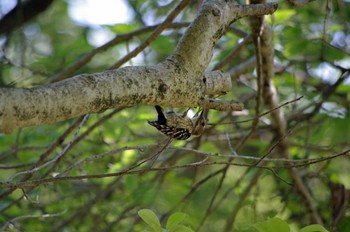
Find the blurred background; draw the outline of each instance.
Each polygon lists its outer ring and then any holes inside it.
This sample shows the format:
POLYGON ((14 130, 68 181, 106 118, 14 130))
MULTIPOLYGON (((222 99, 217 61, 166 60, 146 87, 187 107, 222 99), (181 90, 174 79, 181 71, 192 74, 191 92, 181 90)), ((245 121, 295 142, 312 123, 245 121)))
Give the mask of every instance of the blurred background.
MULTIPOLYGON (((200 137, 165 145, 166 138, 146 123, 157 118, 153 107, 140 106, 124 109, 113 109, 100 113, 48 125, 19 129, 8 135, 0 134, 0 225, 5 231, 142 231, 148 227, 137 214, 140 209, 150 209, 155 212, 164 228, 168 217, 175 212, 182 212, 186 214, 183 224, 195 231, 224 231, 230 223, 234 231, 260 231, 254 225, 275 216, 287 223, 293 232, 312 223, 312 216, 305 210, 305 201, 300 196, 287 167, 292 162, 306 189, 310 192, 315 208, 325 227, 330 231, 350 231, 350 157, 350 77, 350 1, 279 1, 278 11, 266 18, 273 31, 275 76, 273 82, 277 90, 281 107, 288 132, 286 138, 276 138, 269 113, 260 116, 256 128, 252 129, 256 103, 257 83, 254 46, 248 17, 235 21, 218 42, 208 70, 219 69, 232 74, 233 89, 219 99, 237 100, 245 104, 243 112, 229 112, 209 111, 206 132, 200 137), (290 160, 283 159, 274 146, 287 138, 290 160), (12 189, 3 185, 15 175, 11 182, 34 182, 32 186, 12 189), (82 178, 45 181, 58 175, 72 177, 87 175, 106 175, 99 178, 82 178), (154 165, 159 171, 149 171, 149 158, 161 152, 154 165), (37 171, 16 175, 45 163, 51 162, 37 171), (260 168, 255 167, 259 157, 265 157, 260 168), (135 173, 127 173, 131 168, 135 173), (107 176, 114 173, 121 175, 107 176)), ((151 1, 127 0, 30 0, 26 1, 4 0, 0 2, 0 88, 29 88, 62 80, 79 74, 105 71, 145 41, 180 1, 164 0, 151 1)), ((162 61, 171 54, 188 25, 197 15, 203 1, 192 1, 178 15, 172 24, 135 57, 122 64, 122 66, 151 65, 162 61)), ((261 105, 260 114, 269 111, 267 106, 261 105)), ((175 109, 180 113, 187 109, 175 109)))

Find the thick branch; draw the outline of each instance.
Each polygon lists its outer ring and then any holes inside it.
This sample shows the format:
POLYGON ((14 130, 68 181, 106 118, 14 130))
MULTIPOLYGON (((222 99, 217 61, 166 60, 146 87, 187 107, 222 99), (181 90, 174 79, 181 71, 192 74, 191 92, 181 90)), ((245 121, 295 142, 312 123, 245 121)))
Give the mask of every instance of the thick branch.
POLYGON ((18 1, 18 3, 14 9, 13 9, 3 17, 0 21, 0 34, 8 33, 12 31, 16 28, 22 25, 36 16, 47 9, 51 4, 54 0, 31 0, 29 1, 25 1, 22 5, 21 1, 18 1))
MULTIPOLYGON (((232 1, 226 2, 221 0, 213 2, 211 1, 204 4, 198 16, 189 27, 172 55, 163 62, 157 65, 151 66, 126 67, 116 70, 112 70, 99 73, 79 75, 63 81, 28 89, 0 89, 0 132, 8 133, 17 128, 55 122, 90 113, 100 112, 110 108, 138 105, 165 105, 177 107, 201 106, 203 96, 210 94, 214 95, 231 90, 230 75, 217 72, 203 74, 212 56, 215 43, 232 21, 245 16, 254 15, 270 14, 276 10, 278 4, 262 4, 251 6, 235 5, 232 1)), ((225 109, 216 103, 210 105, 215 109, 225 109)))
POLYGON ((193 70, 197 77, 205 70, 211 59, 214 47, 216 42, 227 29, 232 22, 242 17, 255 15, 258 16, 272 13, 276 10, 278 5, 274 3, 251 5, 238 5, 233 1, 207 1, 202 7, 200 13, 194 21, 189 27, 177 46, 176 50, 170 58, 177 60, 184 70, 193 70))
MULTIPOLYGON (((273 60, 274 54, 274 50, 272 38, 272 30, 263 18, 254 18, 252 24, 256 26, 253 30, 262 32, 259 38, 260 45, 261 51, 261 55, 263 58, 261 63, 257 66, 261 68, 261 72, 263 79, 262 88, 263 86, 263 97, 264 103, 268 106, 270 110, 275 109, 279 104, 279 99, 277 91, 273 81, 274 71, 274 65, 273 60)), ((290 175, 294 182, 300 196, 304 202, 307 210, 311 217, 312 223, 324 224, 313 202, 313 199, 309 191, 303 182, 298 172, 295 168, 292 167, 288 169, 290 175)), ((272 122, 272 126, 275 130, 276 136, 278 138, 282 138, 286 137, 287 131, 286 119, 284 113, 281 108, 279 108, 271 112, 272 122)), ((283 155, 286 159, 290 159, 290 154, 288 140, 283 138, 277 147, 279 153, 283 155)))

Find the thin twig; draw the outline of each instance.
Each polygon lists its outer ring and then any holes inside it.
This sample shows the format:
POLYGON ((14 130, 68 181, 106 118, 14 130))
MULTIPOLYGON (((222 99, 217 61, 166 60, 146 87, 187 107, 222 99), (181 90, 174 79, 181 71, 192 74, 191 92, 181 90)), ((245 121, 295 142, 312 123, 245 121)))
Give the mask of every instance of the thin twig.
POLYGON ((164 150, 170 145, 173 140, 172 138, 167 138, 169 139, 166 139, 164 146, 163 145, 159 151, 157 151, 157 153, 153 156, 151 157, 151 161, 152 160, 149 166, 149 168, 152 168, 154 164, 157 160, 161 153, 163 153, 164 150))
POLYGON ((122 65, 129 60, 134 57, 142 51, 153 41, 160 35, 162 31, 170 25, 170 24, 175 18, 191 1, 192 0, 182 0, 168 15, 164 21, 164 22, 160 24, 146 40, 132 51, 119 60, 114 64, 110 67, 110 69, 114 69, 118 68, 122 65))
POLYGON ((223 59, 220 63, 216 64, 213 70, 220 70, 226 65, 235 57, 239 54, 239 52, 247 46, 251 41, 251 36, 250 34, 246 36, 241 43, 238 44, 231 52, 228 56, 223 59))
POLYGON ((226 138, 228 145, 228 146, 230 150, 232 155, 236 157, 238 157, 238 155, 235 150, 232 146, 229 136, 228 132, 226 132, 226 138))
MULTIPOLYGON (((274 108, 259 115, 257 117, 260 118, 268 114, 272 113, 272 112, 281 108, 287 105, 298 101, 302 99, 304 97, 302 96, 301 96, 297 98, 286 102, 282 104, 277 107, 274 108)), ((254 118, 243 120, 234 121, 228 122, 212 123, 208 123, 208 125, 218 125, 218 124, 222 125, 236 123, 241 123, 248 122, 256 120, 256 117, 254 117, 254 118)))
MULTIPOLYGON (((122 42, 127 41, 131 39, 136 36, 144 34, 154 30, 155 29, 161 25, 159 24, 156 25, 144 27, 128 33, 120 35, 118 35, 114 38, 105 44, 92 50, 81 58, 82 59, 77 60, 75 63, 51 78, 50 82, 54 82, 65 79, 71 75, 84 65, 90 61, 94 56, 104 51, 105 51, 111 47, 116 45, 122 42)), ((180 23, 173 23, 167 26, 167 28, 171 28, 175 29, 185 27, 186 27, 190 24, 187 22, 184 22, 180 23)))
POLYGON ((9 225, 14 223, 15 221, 24 219, 39 218, 56 217, 61 215, 67 212, 67 209, 66 209, 59 213, 49 214, 33 215, 25 215, 16 217, 6 222, 3 227, 0 228, 0 232, 5 230, 9 225))
POLYGON ((268 152, 262 156, 261 156, 259 160, 255 163, 253 164, 256 166, 260 163, 265 159, 266 159, 267 156, 270 155, 275 148, 290 134, 290 132, 286 134, 283 137, 278 139, 278 141, 269 148, 268 152))
POLYGON ((85 179, 96 179, 109 177, 113 177, 125 175, 129 175, 142 174, 145 172, 154 171, 166 171, 172 169, 180 169, 197 167, 218 165, 233 166, 249 167, 254 168, 265 169, 270 171, 274 169, 289 168, 298 168, 321 162, 343 156, 350 156, 350 149, 340 153, 320 159, 314 159, 309 162, 301 164, 291 164, 279 166, 265 166, 261 165, 255 166, 251 164, 241 163, 222 161, 216 161, 203 163, 201 162, 197 162, 189 164, 169 166, 163 167, 153 167, 146 170, 142 169, 132 170, 144 163, 153 158, 153 156, 135 165, 128 169, 119 172, 102 174, 87 175, 73 176, 57 177, 42 179, 35 180, 23 182, 12 183, 8 182, 0 182, 0 187, 7 188, 20 188, 40 185, 54 182, 63 181, 63 180, 68 181, 78 180, 85 179))
POLYGON ((8 179, 8 182, 10 182, 16 177, 20 175, 31 174, 38 171, 47 166, 57 161, 67 151, 77 136, 81 128, 87 119, 89 115, 85 115, 77 130, 74 135, 72 139, 65 147, 59 155, 58 155, 53 159, 44 163, 41 165, 37 167, 34 167, 33 169, 21 172, 18 172, 8 179))

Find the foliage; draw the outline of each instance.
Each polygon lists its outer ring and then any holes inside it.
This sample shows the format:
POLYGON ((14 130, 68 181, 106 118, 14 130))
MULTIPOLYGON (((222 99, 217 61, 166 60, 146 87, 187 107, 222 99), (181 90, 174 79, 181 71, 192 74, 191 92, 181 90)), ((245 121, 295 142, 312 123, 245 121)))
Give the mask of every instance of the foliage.
POLYGON ((155 213, 151 210, 147 209, 143 209, 138 212, 139 216, 143 219, 145 223, 147 223, 153 232, 183 232, 189 232, 193 231, 193 230, 186 226, 181 224, 183 222, 187 215, 179 212, 171 214, 168 220, 167 219, 166 228, 164 229, 162 228, 159 220, 155 213))
MULTIPOLYGON (((268 232, 273 231, 286 232, 290 232, 290 229, 288 224, 283 220, 277 217, 275 217, 266 220, 262 222, 257 223, 253 226, 260 232, 268 232)), ((316 224, 313 225, 310 225, 303 228, 298 232, 329 232, 320 225, 316 224)))
MULTIPOLYGON (((349 1, 311 1, 301 6, 295 6, 289 2, 279 2, 279 10, 267 19, 273 30, 275 54, 274 84, 279 98, 280 108, 285 116, 286 137, 276 137, 277 128, 273 127, 272 109, 266 104, 260 103, 259 118, 256 114, 256 67, 246 62, 255 58, 254 42, 241 43, 250 33, 249 19, 241 19, 233 24, 216 44, 214 56, 208 70, 220 64, 222 71, 229 72, 239 65, 245 66, 244 72, 233 77, 234 88, 221 99, 238 100, 245 104, 244 112, 225 112, 209 111, 209 124, 203 136, 185 141, 173 141, 166 147, 168 140, 147 124, 147 120, 154 120, 157 114, 151 106, 137 106, 126 109, 115 109, 50 125, 21 129, 9 135, 0 134, 0 229, 3 225, 10 231, 143 231, 146 223, 151 231, 174 231, 178 228, 199 231, 229 231, 229 224, 236 232, 259 231, 272 231, 277 228, 281 231, 349 231, 350 225, 349 214, 350 169, 349 150, 350 127, 349 36, 350 6, 349 1), (290 171, 291 165, 310 194, 315 211, 312 215, 306 208, 309 202, 300 195, 290 171), (278 147, 283 141, 287 141, 289 158, 283 157, 278 147), (5 185, 10 183, 25 184, 14 190, 5 185), (324 225, 313 222, 314 214, 319 216, 324 225), (239 48, 238 52, 227 60, 233 50, 239 48), (255 118, 259 119, 254 129, 255 118), (292 101, 301 96, 300 100, 292 101)), ((109 39, 119 36, 125 39, 101 47, 91 42, 97 26, 78 24, 69 17, 69 1, 54 1, 47 10, 11 33, 1 37, 0 86, 4 88, 15 87, 32 87, 53 82, 58 76, 64 79, 78 74, 104 71, 145 40, 154 29, 146 26, 160 23, 179 1, 129 1, 129 6, 136 18, 128 24, 98 26, 109 39), (65 77, 62 73, 71 67, 77 67, 65 77), (81 58, 90 55, 91 59, 80 64, 81 58)), ((150 65, 163 60, 173 51, 187 25, 173 24, 136 57, 124 65, 150 65)), ((201 1, 194 1, 176 18, 176 22, 187 22, 194 19, 201 1)), ((175 109, 182 112, 186 109, 175 109)))

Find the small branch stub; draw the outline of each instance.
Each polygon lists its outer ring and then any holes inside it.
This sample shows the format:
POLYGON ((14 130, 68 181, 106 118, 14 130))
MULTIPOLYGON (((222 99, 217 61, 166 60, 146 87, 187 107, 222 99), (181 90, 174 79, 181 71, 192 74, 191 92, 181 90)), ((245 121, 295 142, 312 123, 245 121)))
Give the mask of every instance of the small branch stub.
POLYGON ((9 133, 18 128, 53 123, 86 114, 101 112, 107 109, 121 107, 127 107, 137 105, 167 105, 175 107, 190 107, 199 106, 203 108, 224 111, 239 111, 243 109, 243 104, 232 101, 225 101, 203 98, 203 96, 217 96, 230 91, 232 86, 230 75, 219 71, 205 72, 213 56, 215 44, 231 23, 239 18, 273 13, 277 8, 277 3, 271 3, 252 5, 238 5, 233 1, 218 0, 204 2, 196 18, 187 29, 174 51, 165 61, 153 66, 135 66, 106 71, 98 73, 80 75, 63 81, 27 89, 7 88, 9 89, 0 88, 0 133, 9 133))
POLYGON ((206 87, 205 91, 205 95, 221 95, 231 90, 232 86, 231 77, 229 73, 224 73, 221 71, 213 71, 211 72, 206 72, 203 76, 203 83, 204 81, 206 87))
POLYGON ((232 100, 222 100, 207 98, 202 97, 200 100, 199 99, 198 105, 206 109, 214 109, 220 111, 242 111, 244 107, 243 103, 232 100))

